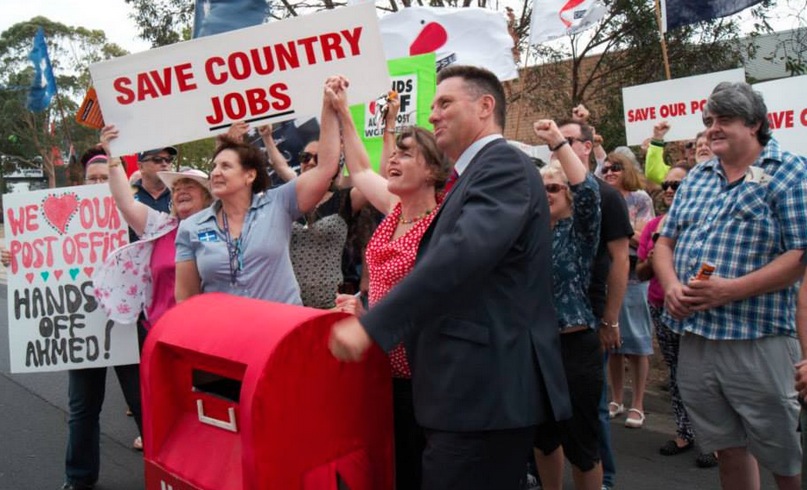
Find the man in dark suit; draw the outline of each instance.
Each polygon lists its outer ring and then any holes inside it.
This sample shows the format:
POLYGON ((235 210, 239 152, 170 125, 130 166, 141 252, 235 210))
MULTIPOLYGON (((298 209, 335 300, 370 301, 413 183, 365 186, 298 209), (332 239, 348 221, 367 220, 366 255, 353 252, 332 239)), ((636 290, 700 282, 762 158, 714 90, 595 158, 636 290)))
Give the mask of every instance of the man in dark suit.
POLYGON ((422 240, 415 269, 379 303, 359 320, 353 317, 334 325, 330 347, 337 359, 358 360, 374 341, 387 352, 404 340, 413 370, 413 392, 416 418, 427 434, 427 446, 423 456, 423 490, 477 489, 505 490, 518 488, 532 444, 534 426, 551 418, 560 420, 570 415, 551 287, 551 235, 548 204, 542 180, 529 158, 502 139, 505 116, 504 90, 495 75, 486 70, 467 66, 452 66, 438 73, 438 85, 430 116, 438 146, 454 162, 458 177, 449 191, 435 221, 422 240))

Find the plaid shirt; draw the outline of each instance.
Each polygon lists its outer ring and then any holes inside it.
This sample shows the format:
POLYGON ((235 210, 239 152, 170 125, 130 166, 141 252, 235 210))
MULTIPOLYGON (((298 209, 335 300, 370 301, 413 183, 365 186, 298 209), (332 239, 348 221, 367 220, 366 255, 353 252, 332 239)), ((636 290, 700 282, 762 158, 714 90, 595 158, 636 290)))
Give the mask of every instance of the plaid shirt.
MULTIPOLYGON (((717 158, 700 164, 690 172, 678 190, 661 235, 675 239, 674 266, 679 280, 685 284, 696 275, 702 263, 708 262, 716 266, 715 275, 726 278, 741 277, 763 267, 787 251, 807 248, 807 159, 782 151, 775 139, 771 139, 758 158, 743 180, 730 185, 717 158)), ((774 335, 795 336, 795 313, 796 285, 776 292, 764 294, 702 312, 696 312, 681 321, 675 320, 665 311, 663 319, 670 328, 678 333, 689 332, 711 339, 724 340, 754 339, 774 335)))

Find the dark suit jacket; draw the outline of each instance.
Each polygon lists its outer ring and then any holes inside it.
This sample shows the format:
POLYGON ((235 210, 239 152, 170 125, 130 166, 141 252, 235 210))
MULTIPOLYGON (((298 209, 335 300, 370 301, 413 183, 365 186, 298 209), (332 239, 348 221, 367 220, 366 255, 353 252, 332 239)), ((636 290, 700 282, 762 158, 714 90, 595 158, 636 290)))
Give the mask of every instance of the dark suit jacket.
POLYGON ((424 428, 449 431, 475 431, 520 428, 570 417, 571 411, 562 361, 551 284, 552 237, 547 199, 539 173, 525 154, 499 139, 487 144, 473 159, 444 202, 439 213, 421 242, 417 262, 412 272, 360 320, 370 335, 386 352, 405 340, 413 371, 413 390, 416 418, 424 428))

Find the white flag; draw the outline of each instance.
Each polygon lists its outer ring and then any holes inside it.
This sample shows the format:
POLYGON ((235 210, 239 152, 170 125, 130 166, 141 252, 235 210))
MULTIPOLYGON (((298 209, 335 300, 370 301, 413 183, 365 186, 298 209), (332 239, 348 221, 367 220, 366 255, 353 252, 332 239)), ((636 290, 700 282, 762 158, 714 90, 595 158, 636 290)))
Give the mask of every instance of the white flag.
POLYGON ((584 30, 592 26, 606 14, 607 8, 598 0, 533 0, 533 8, 530 27, 530 45, 536 45, 560 37, 573 34, 584 30))
POLYGON ((512 51, 514 43, 508 31, 505 17, 498 12, 477 8, 448 8, 410 7, 382 17, 379 22, 384 46, 385 58, 390 59, 399 58, 435 52, 440 67, 452 64, 466 64, 485 68, 496 74, 499 79, 503 81, 517 78, 518 74, 512 51))

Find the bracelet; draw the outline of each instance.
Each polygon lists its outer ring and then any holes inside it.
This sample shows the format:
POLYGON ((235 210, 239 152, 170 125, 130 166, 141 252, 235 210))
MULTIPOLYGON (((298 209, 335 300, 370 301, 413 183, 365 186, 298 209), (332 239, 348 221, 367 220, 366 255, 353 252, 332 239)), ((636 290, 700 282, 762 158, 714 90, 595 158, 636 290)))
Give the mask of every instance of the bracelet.
POLYGON ((601 325, 606 327, 615 328, 619 328, 619 322, 617 321, 611 323, 601 318, 600 323, 601 325))
POLYGON ((663 141, 665 140, 651 139, 651 144, 655 146, 663 147, 667 144, 663 141))
POLYGON ((549 149, 551 152, 555 152, 556 151, 565 145, 569 143, 568 140, 564 139, 562 141, 555 146, 554 147, 550 146, 549 149))
POLYGON ((393 128, 385 128, 385 131, 389 133, 394 133, 392 134, 396 133, 396 130, 393 128))

